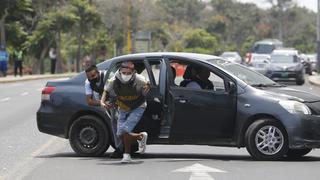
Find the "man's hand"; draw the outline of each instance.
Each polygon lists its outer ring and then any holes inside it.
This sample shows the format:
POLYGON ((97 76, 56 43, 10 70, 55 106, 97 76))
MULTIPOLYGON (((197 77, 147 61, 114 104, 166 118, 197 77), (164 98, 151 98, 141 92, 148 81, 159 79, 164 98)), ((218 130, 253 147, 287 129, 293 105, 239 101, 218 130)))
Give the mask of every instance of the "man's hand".
POLYGON ((144 85, 143 88, 143 94, 145 95, 149 92, 150 88, 150 84, 148 83, 144 85))
POLYGON ((107 101, 108 102, 103 103, 105 102, 100 102, 101 106, 107 109, 109 109, 113 107, 113 103, 112 105, 111 103, 107 101))

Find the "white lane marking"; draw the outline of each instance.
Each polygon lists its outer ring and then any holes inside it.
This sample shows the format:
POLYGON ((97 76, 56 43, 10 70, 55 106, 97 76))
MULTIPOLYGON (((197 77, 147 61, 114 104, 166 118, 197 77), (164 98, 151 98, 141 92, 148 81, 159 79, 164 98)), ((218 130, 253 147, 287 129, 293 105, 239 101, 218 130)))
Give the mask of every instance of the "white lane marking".
POLYGON ((42 88, 38 88, 40 89, 36 89, 36 91, 42 91, 44 89, 42 88))
POLYGON ((40 161, 34 158, 39 155, 44 151, 49 148, 49 146, 53 144, 54 143, 56 143, 59 138, 55 137, 51 137, 46 143, 42 145, 28 156, 23 160, 18 163, 12 170, 0 178, 0 180, 5 179, 23 179, 23 176, 26 176, 28 173, 29 172, 35 168, 34 166, 36 166, 42 162, 44 160, 40 161))
POLYGON ((32 157, 38 156, 39 155, 47 148, 57 140, 59 138, 53 137, 51 139, 41 146, 36 150, 32 153, 31 154, 32 157))
POLYGON ((12 98, 9 97, 1 99, 1 103, 2 102, 8 101, 12 98))
POLYGON ((191 174, 189 180, 213 180, 215 179, 208 174, 210 172, 222 173, 226 173, 226 171, 218 169, 205 166, 199 163, 195 163, 195 164, 178 169, 177 169, 171 172, 191 172, 191 174))
POLYGON ((20 94, 21 96, 25 96, 29 94, 29 92, 25 92, 20 94))

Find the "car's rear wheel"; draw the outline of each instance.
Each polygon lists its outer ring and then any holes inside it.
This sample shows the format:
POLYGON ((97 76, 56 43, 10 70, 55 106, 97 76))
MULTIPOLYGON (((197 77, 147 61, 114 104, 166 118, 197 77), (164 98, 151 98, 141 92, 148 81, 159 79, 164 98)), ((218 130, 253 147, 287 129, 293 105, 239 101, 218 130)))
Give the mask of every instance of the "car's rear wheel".
POLYGON ((288 149, 288 140, 286 131, 280 123, 272 119, 264 119, 262 120, 258 120, 249 126, 246 132, 245 137, 245 141, 246 147, 248 151, 253 158, 257 160, 274 160, 278 159, 282 157, 287 153, 288 149))
POLYGON ((103 155, 110 145, 110 140, 108 130, 106 126, 102 121, 102 120, 94 116, 90 115, 85 115, 87 116, 82 116, 75 120, 71 126, 69 133, 69 141, 72 148, 75 152, 81 156, 99 156, 103 155))
POLYGON ((312 149, 310 148, 305 148, 303 149, 289 149, 287 153, 286 154, 287 158, 291 158, 289 159, 293 158, 291 159, 299 158, 309 153, 309 151, 310 153, 312 149))

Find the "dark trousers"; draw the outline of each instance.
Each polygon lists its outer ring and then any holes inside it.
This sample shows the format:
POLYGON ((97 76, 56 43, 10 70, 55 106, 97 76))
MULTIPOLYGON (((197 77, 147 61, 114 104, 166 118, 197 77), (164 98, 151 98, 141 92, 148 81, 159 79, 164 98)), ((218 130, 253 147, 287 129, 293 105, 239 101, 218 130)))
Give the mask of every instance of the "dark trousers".
POLYGON ((17 72, 19 69, 19 74, 21 77, 23 73, 22 72, 23 67, 22 66, 22 61, 14 61, 14 75, 17 76, 17 72))
POLYGON ((2 76, 6 77, 7 73, 7 61, 0 61, 0 76, 2 76))
POLYGON ((56 64, 56 59, 51 59, 51 74, 55 74, 56 64))

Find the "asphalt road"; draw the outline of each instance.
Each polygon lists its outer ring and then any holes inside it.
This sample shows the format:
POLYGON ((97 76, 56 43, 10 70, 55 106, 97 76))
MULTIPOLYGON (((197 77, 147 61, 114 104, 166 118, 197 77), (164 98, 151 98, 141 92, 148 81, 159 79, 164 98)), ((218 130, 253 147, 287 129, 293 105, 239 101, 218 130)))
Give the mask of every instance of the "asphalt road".
MULTIPOLYGON (((147 180, 151 179, 156 180, 176 180, 195 179, 208 180, 212 179, 221 180, 254 180, 269 179, 290 180, 297 179, 320 180, 320 174, 319 170, 320 164, 320 150, 314 150, 305 157, 299 160, 291 161, 273 161, 269 162, 261 161, 253 161, 245 149, 202 146, 181 145, 177 146, 170 145, 149 145, 145 155, 135 157, 134 163, 126 165, 120 164, 119 159, 111 159, 107 157, 112 151, 111 147, 104 157, 94 158, 77 157, 71 149, 67 140, 40 133, 37 129, 36 124, 36 112, 39 107, 41 90, 47 80, 37 80, 33 81, 5 84, 0 84, 0 179, 54 180, 59 179, 63 180, 66 179, 89 180, 87 179, 120 180, 126 179, 133 180, 147 180)), ((289 87, 315 93, 320 95, 320 88, 307 83, 302 86, 288 85, 289 87)))

